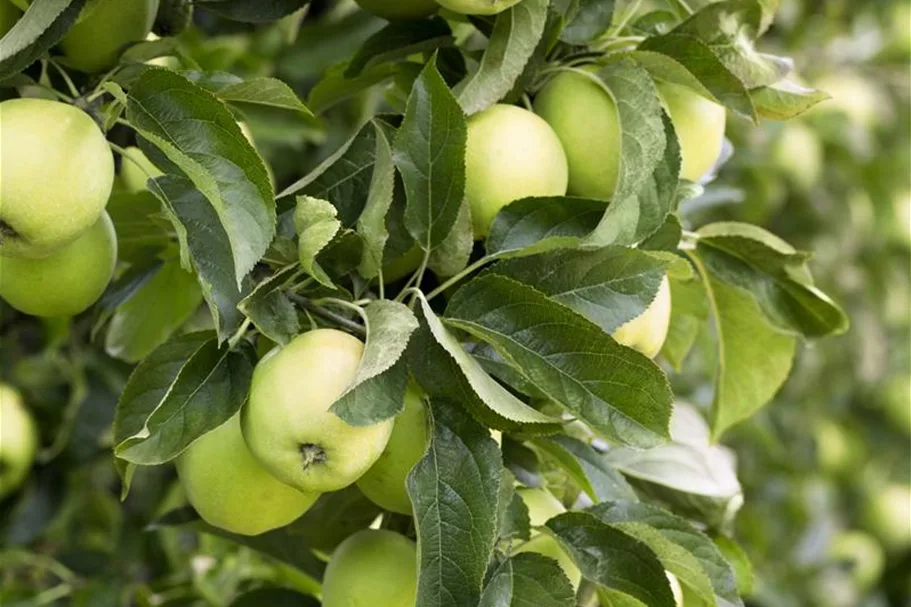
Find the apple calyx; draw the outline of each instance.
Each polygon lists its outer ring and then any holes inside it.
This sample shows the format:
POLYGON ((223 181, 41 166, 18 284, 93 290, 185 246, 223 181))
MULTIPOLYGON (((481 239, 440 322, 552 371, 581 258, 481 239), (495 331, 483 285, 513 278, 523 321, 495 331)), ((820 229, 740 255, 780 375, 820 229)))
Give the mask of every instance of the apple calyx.
POLYGON ((324 448, 320 445, 312 443, 302 443, 299 449, 302 459, 304 470, 309 470, 311 466, 322 464, 328 460, 327 454, 324 448))

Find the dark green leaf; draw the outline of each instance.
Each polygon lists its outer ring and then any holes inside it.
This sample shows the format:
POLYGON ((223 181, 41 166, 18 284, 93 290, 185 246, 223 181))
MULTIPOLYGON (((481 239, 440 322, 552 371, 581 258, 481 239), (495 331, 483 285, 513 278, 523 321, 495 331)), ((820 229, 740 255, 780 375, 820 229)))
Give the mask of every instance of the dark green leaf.
POLYGON ((194 6, 214 12, 226 18, 242 22, 261 23, 275 21, 300 9, 308 4, 310 0, 194 0, 194 6))
POLYGON ((291 266, 273 275, 259 283, 248 296, 239 302, 238 307, 250 320, 260 333, 272 341, 282 345, 287 344, 295 336, 300 333, 300 324, 297 312, 294 306, 282 289, 295 271, 295 267, 291 266))
POLYGON ((523 607, 533 605, 537 607, 575 607, 576 601, 573 587, 558 563, 554 560, 535 553, 520 553, 504 561, 494 573, 484 590, 478 607, 523 607))
POLYGON ((566 18, 566 24, 560 36, 561 40, 574 45, 581 45, 592 41, 607 31, 611 24, 614 12, 614 0, 574 0, 572 8, 566 18))
POLYGON ((335 287, 332 280, 317 261, 317 257, 332 241, 341 227, 341 222, 337 217, 338 210, 328 201, 307 196, 298 196, 294 216, 295 229, 298 235, 298 252, 300 265, 308 275, 314 278, 322 285, 331 288, 335 287))
POLYGON ((534 445, 556 461, 595 503, 608 500, 617 500, 634 501, 638 499, 633 489, 604 456, 589 445, 569 436, 557 435, 547 439, 537 439, 534 445))
POLYGON ((394 201, 395 187, 395 169, 392 156, 392 149, 389 140, 379 124, 375 123, 376 148, 375 159, 368 197, 363 211, 357 221, 357 231, 364 242, 364 253, 358 270, 364 278, 370 279, 377 276, 382 268, 387 241, 390 235, 387 226, 387 215, 394 201))
POLYGON ((485 244, 489 256, 514 252, 525 254, 556 248, 573 246, 595 229, 604 214, 606 206, 603 201, 581 198, 546 197, 542 198, 527 198, 514 201, 502 209, 494 219, 485 244))
POLYGON ((59 41, 76 21, 87 0, 34 0, 28 10, 0 40, 0 81, 5 80, 28 67, 59 41))
POLYGON ((365 69, 381 63, 402 59, 414 54, 433 51, 441 47, 454 44, 452 33, 446 21, 437 17, 431 19, 416 21, 399 21, 390 23, 367 39, 349 63, 344 73, 346 78, 358 77, 365 69))

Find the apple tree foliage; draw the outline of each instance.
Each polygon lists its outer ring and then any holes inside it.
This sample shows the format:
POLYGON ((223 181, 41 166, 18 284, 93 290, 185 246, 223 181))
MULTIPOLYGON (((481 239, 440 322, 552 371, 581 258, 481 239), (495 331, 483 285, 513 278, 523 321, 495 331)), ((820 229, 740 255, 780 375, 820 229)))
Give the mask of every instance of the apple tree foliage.
MULTIPOLYGON (((127 505, 150 489, 138 480, 177 458, 198 438, 222 425, 244 406, 257 357, 313 327, 335 327, 365 339, 367 349, 355 383, 332 410, 350 425, 373 424, 399 415, 409 375, 426 393, 433 428, 427 450, 407 479, 415 518, 387 514, 385 522, 417 537, 420 563, 417 604, 426 607, 576 605, 577 598, 554 560, 510 554, 512 541, 530 536, 528 513, 513 486, 553 484, 571 509, 543 526, 582 571, 578 600, 623 606, 674 607, 667 569, 701 605, 737 606, 751 590, 748 558, 737 548, 733 527, 744 498, 732 454, 716 442, 771 401, 788 377, 798 349, 849 328, 845 313, 814 283, 809 254, 752 223, 694 223, 677 211, 707 186, 680 179, 680 147, 655 83, 680 85, 725 106, 733 120, 754 124, 795 118, 826 98, 825 92, 794 85, 792 60, 762 51, 761 37, 773 23, 778 0, 669 1, 659 10, 620 0, 525 0, 494 16, 440 16, 391 24, 355 13, 345 30, 308 28, 306 0, 198 0, 193 3, 203 23, 274 24, 266 46, 294 36, 355 35, 349 52, 318 66, 288 62, 273 74, 252 62, 236 75, 222 69, 217 58, 237 48, 209 48, 189 35, 131 44, 110 71, 76 81, 73 102, 88 110, 115 142, 135 142, 157 169, 141 192, 116 192, 107 206, 117 230, 121 265, 116 279, 83 324, 68 329, 48 320, 45 331, 76 350, 95 348, 87 362, 49 357, 29 373, 44 380, 34 390, 62 390, 61 376, 72 383, 66 424, 42 457, 90 458, 72 434, 98 432, 113 421, 108 440, 127 505), (528 104, 550 76, 585 65, 616 104, 622 136, 617 185, 608 199, 553 196, 515 200, 497 215, 485 240, 474 242, 465 193, 466 120, 496 103, 528 104), (353 98, 383 92, 385 111, 358 117, 347 136, 327 138, 315 156, 295 158, 299 175, 274 183, 273 172, 237 122, 269 115, 275 127, 325 133, 333 112, 353 98), (673 308, 669 338, 655 361, 614 341, 610 333, 645 310, 666 274, 671 280, 673 308), (711 406, 701 411, 675 400, 671 382, 685 369, 695 342, 710 337, 715 359, 705 372, 712 391, 711 406), (383 281, 384 264, 416 247, 421 251, 415 271, 399 281, 383 281), (85 419, 79 402, 96 393, 117 395, 98 419, 85 419), (500 448, 490 431, 503 433, 500 448)), ((192 531, 228 539, 284 565, 283 576, 320 580, 325 565, 318 559, 382 512, 353 487, 325 495, 303 517, 284 528, 254 537, 237 536, 203 523, 191 509, 164 508, 148 515, 156 532, 176 542, 192 531)), ((84 0, 37 0, 0 42, 0 86, 38 93, 61 83, 54 48, 76 21, 84 0)), ((11 510, 10 545, 32 542, 59 506, 60 478, 39 473, 11 510)), ((106 513, 121 506, 90 495, 80 507, 106 513)))

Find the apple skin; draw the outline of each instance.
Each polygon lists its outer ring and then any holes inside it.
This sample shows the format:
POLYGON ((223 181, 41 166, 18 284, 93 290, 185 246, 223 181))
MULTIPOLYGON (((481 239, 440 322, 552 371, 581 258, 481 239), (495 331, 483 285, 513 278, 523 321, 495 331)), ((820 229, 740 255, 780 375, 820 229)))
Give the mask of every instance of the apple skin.
POLYGON ((675 130, 681 148, 682 164, 680 177, 698 183, 715 165, 722 152, 726 121, 726 111, 724 107, 707 99, 685 87, 662 82, 656 82, 657 89, 666 106, 675 130))
MULTIPOLYGON (((515 547, 515 553, 532 552, 554 559, 558 562, 576 590, 579 586, 582 577, 580 571, 571 558, 552 535, 532 529, 532 536, 530 540, 515 547)), ((549 519, 566 511, 565 507, 550 492, 543 488, 517 488, 516 492, 522 499, 528 508, 530 524, 534 527, 543 526, 549 519)))
POLYGON ((38 444, 36 426, 19 393, 10 386, 0 383, 0 499, 16 490, 26 478, 33 463, 38 444))
POLYGON ((456 13, 468 15, 492 15, 497 14, 507 9, 521 1, 522 0, 435 0, 439 5, 456 13))
POLYGON ((281 482, 268 473, 251 454, 243 438, 240 425, 240 415, 236 414, 225 423, 196 440, 176 461, 177 472, 190 503, 207 523, 234 533, 245 535, 257 535, 286 525, 297 519, 311 507, 320 495, 303 493, 281 482))
POLYGON ((485 237, 494 218, 501 209, 512 201, 529 196, 561 196, 566 193, 568 178, 568 167, 563 147, 554 131, 542 118, 527 110, 515 106, 497 104, 468 118, 465 195, 470 205, 475 239, 485 237))
MULTIPOLYGON (((549 491, 543 488, 536 488, 518 487, 516 492, 526 505, 529 511, 529 516, 531 527, 538 527, 542 526, 550 519, 566 511, 566 509, 560 501, 549 491)), ((538 533, 533 530, 533 533, 538 533)))
POLYGON ((439 7, 434 0, 354 0, 362 9, 387 20, 392 21, 413 20, 425 18, 436 12, 439 7))
POLYGON ((863 512, 863 519, 867 528, 882 541, 883 545, 891 552, 898 552, 911 547, 911 485, 905 484, 893 483, 880 490, 876 490, 869 496, 863 512))
POLYGON ((660 351, 666 339, 670 323, 671 309, 671 293, 668 279, 665 275, 660 285, 656 297, 641 315, 627 322, 616 330, 612 336, 619 343, 637 350, 653 359, 660 351))
POLYGON ((568 194, 577 196, 610 200, 616 187, 621 151, 621 130, 615 100, 590 77, 580 73, 564 71, 553 78, 543 87, 534 100, 534 110, 553 128, 563 145, 568 161, 568 194))
POLYGON ((22 15, 22 11, 18 8, 6 0, 0 0, 0 37, 6 34, 15 24, 22 15))
POLYGON ((772 152, 772 159, 774 163, 785 175, 788 179, 802 190, 806 191, 811 189, 819 180, 823 173, 824 159, 824 150, 818 137, 814 131, 803 123, 798 121, 791 121, 785 125, 773 145, 772 152))
POLYGON ((533 552, 556 560, 570 581, 574 589, 578 589, 580 583, 582 578, 581 572, 567 552, 562 548, 554 537, 545 532, 534 536, 528 541, 516 547, 514 553, 533 552))
POLYGON ((412 505, 407 491, 406 480, 409 473, 426 452, 430 431, 426 407, 419 388, 413 384, 408 387, 405 396, 405 409, 396 417, 393 430, 386 448, 371 468, 358 479, 356 484, 369 499, 386 510, 409 515, 413 513, 412 505))
POLYGON ((93 6, 83 10, 83 14, 77 24, 70 29, 60 44, 69 65, 83 72, 96 73, 112 67, 117 61, 125 46, 131 43, 143 41, 151 30, 158 11, 159 0, 98 0, 93 6))
POLYGON ((12 99, 0 103, 0 226, 0 255, 8 257, 46 257, 70 242, 96 222, 106 204, 111 192, 114 176, 113 156, 101 131, 89 115, 74 106, 44 99, 12 99))
POLYGON ((95 224, 74 241, 49 257, 38 259, 0 257, 0 296, 16 309, 26 314, 43 317, 62 317, 73 316, 84 311, 99 299, 112 278, 117 260, 117 241, 113 223, 105 211, 95 224))
POLYGON ((130 159, 124 158, 122 162, 120 174, 121 182, 126 190, 131 193, 137 193, 147 190, 146 185, 150 175, 156 177, 163 174, 148 158, 140 148, 133 146, 124 149, 130 159))
POLYGON ((322 589, 322 607, 414 607, 416 598, 418 566, 416 544, 400 534, 386 530, 363 530, 348 537, 334 551, 325 572, 322 589))
POLYGON ((364 346, 356 337, 334 329, 317 329, 300 335, 285 346, 274 350, 261 359, 254 372, 249 400, 242 413, 242 430, 251 451, 264 467, 280 480, 304 492, 327 492, 341 489, 353 483, 373 465, 386 447, 394 425, 393 419, 372 425, 359 427, 348 425, 328 409, 354 381, 364 346))

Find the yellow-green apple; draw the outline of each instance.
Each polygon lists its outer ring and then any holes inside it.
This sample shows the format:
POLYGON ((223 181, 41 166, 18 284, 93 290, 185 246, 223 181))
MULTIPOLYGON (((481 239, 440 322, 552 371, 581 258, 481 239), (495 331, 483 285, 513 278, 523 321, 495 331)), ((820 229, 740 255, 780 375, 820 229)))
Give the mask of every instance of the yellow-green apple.
POLYGON ((614 331, 613 337, 617 342, 640 351, 648 357, 653 358, 659 353, 666 339, 670 323, 671 307, 671 295, 669 282, 666 275, 660 285, 655 298, 642 314, 627 322, 614 331))
POLYGON ((471 15, 493 15, 501 12, 521 1, 522 0, 435 0, 439 5, 456 13, 471 15))
POLYGON ((108 69, 114 65, 127 45, 144 40, 151 30, 158 10, 159 0, 98 0, 85 7, 79 20, 66 34, 60 44, 69 65, 81 71, 95 73, 108 69))
POLYGON ((402 535, 388 530, 362 530, 345 539, 334 551, 325 572, 322 590, 322 607, 414 607, 416 598, 418 565, 415 543, 402 535))
POLYGON ((421 19, 430 15, 437 11, 439 7, 434 0, 355 0, 363 9, 387 20, 395 21, 421 19))
POLYGON ((0 383, 0 499, 16 490, 26 478, 34 460, 38 442, 35 424, 20 395, 13 387, 0 383))
POLYGON ((683 86, 657 81, 656 85, 670 116, 680 145, 682 158, 681 177, 691 181, 698 182, 714 167, 720 156, 723 146, 726 121, 726 111, 724 107, 683 86))

